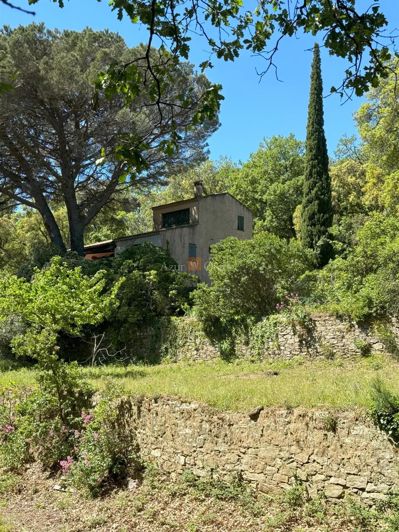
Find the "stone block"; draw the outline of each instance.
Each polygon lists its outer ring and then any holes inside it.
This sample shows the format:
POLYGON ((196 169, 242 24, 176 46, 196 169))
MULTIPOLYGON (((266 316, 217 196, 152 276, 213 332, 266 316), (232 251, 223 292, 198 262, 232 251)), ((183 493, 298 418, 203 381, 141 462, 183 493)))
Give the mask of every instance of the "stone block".
POLYGON ((368 479, 365 477, 360 476, 356 475, 348 475, 346 480, 347 486, 351 487, 352 488, 356 488, 361 490, 365 490, 367 486, 368 479))
POLYGON ((330 485, 327 485, 324 491, 326 497, 331 498, 339 498, 343 495, 344 491, 343 487, 340 485, 332 484, 328 484, 330 485))
POLYGON ((369 483, 366 488, 366 492, 370 492, 387 493, 390 491, 390 487, 386 484, 383 483, 379 484, 373 484, 369 483))

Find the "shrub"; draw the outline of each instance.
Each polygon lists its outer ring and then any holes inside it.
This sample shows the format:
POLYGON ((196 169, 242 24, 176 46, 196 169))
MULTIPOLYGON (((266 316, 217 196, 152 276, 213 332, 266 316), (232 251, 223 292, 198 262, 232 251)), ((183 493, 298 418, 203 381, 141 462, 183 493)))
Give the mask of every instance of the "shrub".
POLYGON ((235 336, 248 332, 250 325, 273 313, 286 294, 300 291, 300 276, 310 267, 311 257, 296 240, 288 242, 274 235, 267 233, 260 233, 251 240, 241 241, 234 238, 228 238, 212 247, 211 259, 208 269, 211 282, 211 286, 200 285, 194 293, 195 310, 210 338, 220 345, 223 341, 228 342, 235 336))
POLYGON ((109 290, 123 278, 123 282, 116 295, 117 303, 105 322, 94 329, 86 331, 87 336, 105 335, 104 343, 109 346, 109 358, 115 361, 115 353, 123 351, 125 358, 131 360, 144 360, 151 363, 157 360, 159 352, 160 332, 157 324, 160 319, 184 314, 191 304, 190 294, 196 285, 197 278, 189 274, 178 272, 176 263, 165 250, 148 243, 133 246, 118 256, 100 261, 85 261, 72 255, 65 260, 70 269, 78 265, 86 275, 93 276, 101 269, 106 280, 105 290, 109 290), (146 337, 150 337, 151 342, 147 349, 146 337))
POLYGON ((83 423, 82 412, 87 411, 91 405, 92 390, 80 377, 80 371, 77 365, 68 365, 60 361, 54 371, 44 371, 39 375, 38 380, 39 388, 21 400, 16 396, 10 399, 10 391, 3 393, 2 407, 0 411, 0 437, 2 441, 3 463, 12 470, 18 469, 26 463, 35 461, 39 461, 45 468, 55 470, 63 457, 73 455, 75 451, 77 431, 80 431, 83 423))
POLYGON ((128 478, 140 476, 142 469, 134 426, 132 422, 132 402, 128 399, 118 397, 116 392, 109 390, 91 413, 86 416, 86 425, 81 432, 76 459, 70 469, 70 478, 75 486, 85 491, 92 496, 96 496, 108 490, 116 485, 120 485, 127 482, 128 478))
POLYGON ((382 382, 382 381, 378 379, 373 382, 372 389, 372 395, 373 405, 371 411, 371 415, 374 422, 378 427, 388 435, 392 442, 398 445, 399 443, 399 397, 391 393, 382 382))
POLYGON ((359 352, 361 356, 366 357, 370 355, 372 350, 372 345, 366 340, 359 338, 354 340, 354 344, 356 348, 359 352))
POLYGON ((399 221, 396 217, 388 217, 378 213, 372 216, 356 234, 357 244, 351 253, 345 258, 339 258, 333 261, 320 272, 308 275, 309 291, 309 296, 312 302, 325 305, 338 314, 348 316, 357 321, 373 318, 399 315, 399 221))

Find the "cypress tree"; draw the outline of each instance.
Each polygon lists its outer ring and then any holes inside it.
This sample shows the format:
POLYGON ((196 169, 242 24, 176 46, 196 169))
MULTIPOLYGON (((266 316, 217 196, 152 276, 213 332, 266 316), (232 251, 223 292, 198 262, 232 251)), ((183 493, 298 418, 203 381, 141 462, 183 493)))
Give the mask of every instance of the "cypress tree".
POLYGON ((333 257, 332 247, 328 239, 328 233, 331 226, 333 217, 331 193, 331 183, 328 168, 328 157, 326 140, 324 132, 323 89, 321 70, 320 50, 318 44, 315 44, 313 54, 307 128, 305 169, 302 210, 301 236, 303 244, 316 252, 318 266, 323 267, 333 257))

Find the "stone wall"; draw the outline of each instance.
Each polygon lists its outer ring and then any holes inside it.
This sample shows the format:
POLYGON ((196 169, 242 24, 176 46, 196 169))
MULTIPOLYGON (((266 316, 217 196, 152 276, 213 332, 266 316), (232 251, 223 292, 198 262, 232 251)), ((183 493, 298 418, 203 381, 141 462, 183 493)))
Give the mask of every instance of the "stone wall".
MULTIPOLYGON (((277 327, 275 337, 271 339, 266 337, 257 342, 256 347, 251 343, 238 342, 236 350, 237 357, 246 357, 265 358, 272 357, 291 358, 299 355, 332 358, 336 355, 341 356, 354 356, 362 354, 362 350, 376 352, 383 352, 387 349, 385 344, 377 333, 375 324, 362 325, 327 314, 312 314, 305 327, 299 324, 280 323, 277 327)), ((163 333, 162 344, 162 357, 173 361, 186 360, 210 360, 220 356, 218 349, 212 344, 203 331, 201 325, 195 318, 186 317, 182 318, 173 318, 163 333)), ((399 345, 399 329, 398 322, 383 326, 385 331, 390 331, 391 339, 399 345)), ((262 322, 256 326, 262 328, 262 322)))
POLYGON ((191 317, 182 317, 178 318, 171 318, 167 323, 163 329, 161 337, 161 359, 170 361, 191 360, 195 361, 216 359, 220 357, 218 349, 212 344, 205 334, 199 321, 191 317))
POLYGON ((272 340, 266 340, 261 349, 261 356, 289 358, 300 355, 311 356, 309 357, 322 356, 332 359, 335 355, 344 356, 352 356, 374 352, 386 352, 386 346, 377 330, 383 330, 385 337, 389 333, 391 341, 399 342, 399 330, 397 322, 383 323, 358 324, 346 319, 341 319, 329 314, 319 314, 313 313, 307 321, 306 325, 283 323, 278 327, 276 338, 272 340))
POLYGON ((220 412, 203 405, 164 398, 139 398, 136 403, 137 433, 142 456, 173 476, 188 470, 199 476, 211 476, 227 480, 238 474, 256 489, 270 494, 288 488, 299 478, 312 497, 323 494, 334 500, 349 494, 370 503, 383 499, 399 487, 398 452, 391 444, 385 434, 376 429, 363 413, 350 411, 331 413, 327 411, 298 409, 290 410, 275 408, 249 414, 220 412))

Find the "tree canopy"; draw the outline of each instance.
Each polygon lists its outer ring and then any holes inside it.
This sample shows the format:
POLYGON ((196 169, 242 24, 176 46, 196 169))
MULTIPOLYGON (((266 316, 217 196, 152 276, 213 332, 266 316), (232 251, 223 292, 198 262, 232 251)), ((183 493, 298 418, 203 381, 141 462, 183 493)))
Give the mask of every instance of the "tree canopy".
MULTIPOLYGON (((229 0, 222 3, 217 0, 207 1, 166 0, 162 2, 155 0, 109 0, 110 8, 117 13, 118 18, 128 17, 133 23, 141 23, 148 28, 148 45, 157 37, 177 57, 188 58, 193 34, 201 35, 217 58, 232 62, 244 48, 256 54, 262 54, 266 61, 266 70, 274 65, 274 57, 283 38, 294 35, 299 31, 315 35, 323 34, 324 43, 330 54, 349 59, 350 65, 345 73, 342 89, 354 89, 358 95, 376 84, 379 76, 385 76, 388 71, 385 62, 390 56, 388 36, 386 32, 387 20, 381 9, 378 1, 360 8, 355 5, 355 0, 309 0, 304 2, 296 0, 272 0, 260 1, 248 8, 242 0, 229 0), (364 55, 368 56, 368 62, 364 63, 364 55)), ((64 0, 52 0, 60 6, 64 6, 64 0)), ((210 61, 204 61, 203 68, 211 66, 210 61)), ((40 0, 27 0, 31 6, 40 0)))
POLYGON ((274 136, 263 141, 259 147, 242 166, 239 170, 231 174, 229 190, 233 195, 251 209, 255 217, 256 229, 269 231, 283 238, 290 238, 295 236, 293 216, 296 207, 301 203, 304 167, 304 144, 292 135, 285 136, 274 136))
MULTIPOLYGON (((12 30, 6 27, 0 32, 0 80, 12 84, 13 88, 0 94, 0 192, 3 198, 39 211, 52 242, 62 253, 68 247, 54 214, 54 204, 64 204, 67 214, 71 249, 82 254, 85 229, 118 191, 127 186, 141 187, 151 185, 203 158, 207 137, 217 126, 217 119, 192 125, 198 102, 210 86, 204 75, 195 75, 192 66, 187 63, 174 64, 169 75, 168 85, 164 84, 165 98, 160 105, 163 116, 162 122, 152 105, 148 87, 143 84, 140 95, 130 101, 128 107, 119 96, 108 97, 101 91, 95 91, 94 84, 99 71, 106 68, 115 60, 129 61, 142 54, 141 48, 128 49, 121 37, 108 31, 96 32, 87 28, 83 32, 48 30, 42 25, 34 24, 12 30), (179 105, 178 92, 183 90, 187 96, 183 105, 179 105), (177 104, 170 107, 170 100, 177 104)), ((154 63, 165 54, 161 51, 150 50, 154 63)))
MULTIPOLYGON (((144 80, 151 90, 152 101, 162 119, 161 103, 165 92, 164 82, 172 65, 176 65, 181 58, 188 59, 193 37, 200 38, 206 46, 206 59, 200 65, 202 69, 211 68, 214 57, 228 61, 234 61, 244 49, 261 56, 265 61, 261 76, 271 69, 276 69, 276 56, 283 39, 302 33, 321 36, 324 45, 330 54, 347 60, 348 64, 341 84, 330 88, 332 92, 361 95, 371 87, 377 86, 380 78, 387 77, 391 69, 388 60, 392 57, 396 36, 388 31, 388 22, 377 1, 366 2, 364 6, 358 7, 354 0, 260 0, 248 6, 241 0, 212 1, 195 0, 191 1, 183 0, 109 0, 109 5, 121 20, 124 16, 135 24, 140 23, 147 29, 148 39, 140 57, 126 63, 118 62, 100 77, 100 84, 111 93, 117 93, 128 102, 139 94, 144 80), (170 53, 154 66, 150 51, 155 42, 170 53)), ((195 115, 196 122, 215 117, 218 111, 221 97, 221 85, 213 84, 201 100, 195 115)), ((11 0, 0 0, 4 5, 28 11, 11 0)), ((64 7, 64 0, 52 0, 60 6, 64 7)), ((41 0, 27 0, 28 5, 36 4, 41 0)), ((184 92, 180 92, 180 96, 184 101, 184 92)))

